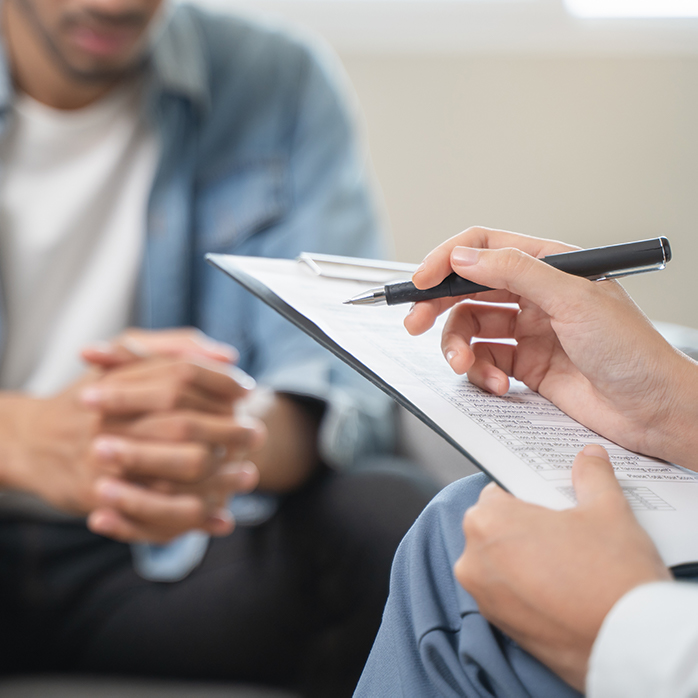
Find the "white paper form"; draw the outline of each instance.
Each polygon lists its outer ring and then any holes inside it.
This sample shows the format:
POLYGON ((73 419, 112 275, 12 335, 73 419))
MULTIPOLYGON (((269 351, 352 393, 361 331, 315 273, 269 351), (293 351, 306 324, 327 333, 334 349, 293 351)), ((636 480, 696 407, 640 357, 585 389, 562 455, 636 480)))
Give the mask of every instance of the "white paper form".
POLYGON ((493 396, 470 384, 467 378, 454 374, 440 352, 440 325, 420 337, 410 337, 402 325, 407 310, 405 306, 346 306, 341 302, 367 289, 366 282, 314 276, 306 266, 293 261, 209 254, 209 260, 251 290, 327 346, 329 339, 330 348, 411 410, 518 498, 558 510, 572 506, 575 500, 570 475, 571 466, 576 453, 589 443, 600 443, 607 448, 621 485, 638 519, 653 538, 668 566, 698 561, 698 476, 682 468, 625 450, 577 423, 541 396, 515 381, 506 397, 493 396))

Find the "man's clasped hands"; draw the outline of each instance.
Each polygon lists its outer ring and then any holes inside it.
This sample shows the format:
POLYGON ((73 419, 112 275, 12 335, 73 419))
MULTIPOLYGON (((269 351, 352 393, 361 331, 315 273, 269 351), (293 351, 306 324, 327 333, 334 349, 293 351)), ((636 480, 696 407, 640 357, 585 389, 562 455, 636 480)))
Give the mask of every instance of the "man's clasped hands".
POLYGON ((62 511, 86 516, 91 531, 122 541, 164 542, 195 528, 213 535, 226 535, 233 529, 233 519, 225 504, 229 496, 254 489, 259 480, 257 469, 247 458, 265 442, 265 427, 260 420, 240 415, 239 407, 254 389, 254 380, 235 367, 235 350, 192 329, 158 331, 130 330, 112 342, 85 348, 83 358, 90 367, 80 379, 53 398, 36 398, 17 393, 3 393, 0 399, 0 442, 5 454, 0 480, 2 487, 32 493, 62 511))

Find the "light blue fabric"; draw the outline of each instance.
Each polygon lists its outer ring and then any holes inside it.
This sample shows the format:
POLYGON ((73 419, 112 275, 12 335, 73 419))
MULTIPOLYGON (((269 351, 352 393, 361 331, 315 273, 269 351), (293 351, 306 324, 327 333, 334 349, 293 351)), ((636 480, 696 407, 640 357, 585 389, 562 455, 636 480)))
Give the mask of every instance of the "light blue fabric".
POLYGON ((485 475, 479 474, 459 481, 444 489, 426 508, 405 537, 396 554, 391 577, 390 593, 379 632, 355 694, 355 698, 499 697, 504 698, 577 698, 581 695, 565 683, 510 639, 492 627, 479 613, 475 601, 456 581, 452 569, 465 545, 461 524, 465 510, 476 502, 482 489, 490 481, 485 475))
MULTIPOLYGON (((240 366, 260 382, 278 390, 316 397, 327 402, 319 447, 325 461, 336 467, 348 467, 365 454, 386 451, 392 447, 393 427, 391 401, 289 323, 203 261, 205 252, 292 258, 302 250, 377 258, 383 253, 363 155, 356 142, 350 113, 339 85, 342 78, 335 59, 303 40, 228 16, 214 16, 192 7, 177 5, 156 37, 146 75, 146 97, 143 107, 158 135, 162 155, 149 200, 146 248, 138 292, 138 324, 151 329, 193 325, 213 337, 233 344, 240 352, 240 366)), ((134 558, 140 573, 152 579, 173 580, 186 575, 205 553, 206 536, 194 534, 169 546, 140 546, 134 558)), ((238 504, 251 524, 273 513, 273 502, 253 495, 238 504)), ((0 62, 0 134, 14 93, 5 58, 0 62)))

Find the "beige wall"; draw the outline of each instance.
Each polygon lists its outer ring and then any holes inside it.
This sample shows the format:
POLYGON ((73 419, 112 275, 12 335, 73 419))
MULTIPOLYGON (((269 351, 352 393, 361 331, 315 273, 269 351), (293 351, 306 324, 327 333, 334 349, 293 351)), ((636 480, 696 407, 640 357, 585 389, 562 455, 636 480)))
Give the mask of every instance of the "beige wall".
POLYGON ((437 243, 473 223, 554 237, 587 247, 665 234, 671 240, 676 258, 665 271, 626 281, 625 285, 651 318, 698 326, 698 158, 698 57, 544 57, 493 55, 404 55, 343 53, 342 58, 362 104, 375 170, 382 187, 399 260, 417 261, 437 243))

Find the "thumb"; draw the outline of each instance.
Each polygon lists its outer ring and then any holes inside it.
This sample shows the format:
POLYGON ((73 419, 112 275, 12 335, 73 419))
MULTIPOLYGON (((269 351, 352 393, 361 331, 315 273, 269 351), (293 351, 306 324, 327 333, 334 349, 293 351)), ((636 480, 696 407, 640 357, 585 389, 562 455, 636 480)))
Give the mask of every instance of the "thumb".
POLYGON ((600 495, 611 493, 624 498, 619 482, 616 477, 607 452, 602 446, 595 444, 589 444, 576 456, 572 470, 572 479, 579 505, 585 505, 592 504, 600 495))

